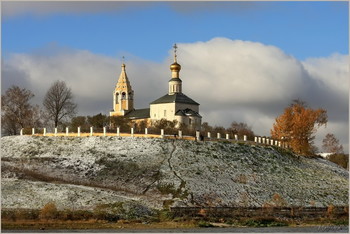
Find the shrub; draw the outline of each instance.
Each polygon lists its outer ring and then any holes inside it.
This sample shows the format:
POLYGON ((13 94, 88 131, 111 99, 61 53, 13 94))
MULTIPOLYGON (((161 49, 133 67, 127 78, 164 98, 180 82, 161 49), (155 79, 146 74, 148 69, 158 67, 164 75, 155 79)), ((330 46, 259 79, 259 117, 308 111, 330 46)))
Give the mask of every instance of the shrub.
POLYGON ((16 215, 15 210, 2 210, 1 213, 1 219, 5 219, 9 220, 16 221, 17 217, 16 219, 16 215))
POLYGON ((274 206, 281 207, 286 206, 287 204, 287 203, 282 197, 282 196, 276 193, 276 194, 273 195, 272 200, 272 202, 276 205, 274 206))
POLYGON ((157 213, 158 219, 160 222, 165 221, 169 221, 173 219, 174 217, 173 218, 173 213, 171 212, 167 209, 161 209, 163 210, 159 210, 157 213))
POLYGON ((94 218, 94 213, 88 210, 75 210, 73 211, 69 209, 64 209, 66 210, 60 211, 58 213, 58 219, 65 220, 88 220, 94 218))
POLYGON ((115 202, 117 203, 109 204, 102 204, 98 205, 94 208, 93 213, 94 218, 98 219, 99 220, 116 221, 120 219, 120 214, 125 213, 125 210, 123 209, 122 202, 115 202))
POLYGON ((207 215, 207 211, 206 210, 202 208, 202 209, 199 210, 198 214, 204 217, 208 216, 207 215))
POLYGON ((45 220, 52 219, 56 219, 58 216, 58 212, 55 203, 51 202, 49 202, 41 209, 39 215, 40 219, 47 219, 45 220))
POLYGON ((39 218, 39 212, 38 210, 28 209, 19 209, 15 211, 16 215, 16 218, 20 220, 35 220, 39 218))
POLYGON ((330 217, 332 217, 334 213, 334 207, 335 209, 334 205, 330 204, 327 208, 327 215, 330 217))

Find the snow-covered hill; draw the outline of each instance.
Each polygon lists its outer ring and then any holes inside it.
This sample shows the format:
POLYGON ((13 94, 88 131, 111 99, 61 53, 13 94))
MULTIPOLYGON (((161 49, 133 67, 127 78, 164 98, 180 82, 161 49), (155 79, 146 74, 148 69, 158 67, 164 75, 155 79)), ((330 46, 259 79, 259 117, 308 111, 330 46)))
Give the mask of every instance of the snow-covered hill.
POLYGON ((304 158, 271 146, 248 145, 241 143, 215 142, 196 142, 184 140, 171 140, 154 138, 108 137, 47 137, 13 136, 1 138, 2 178, 2 208, 40 208, 50 201, 54 201, 59 209, 68 208, 92 209, 98 204, 133 201, 151 208, 160 208, 167 206, 258 206, 279 202, 284 205, 297 206, 313 206, 348 205, 348 171, 322 158, 304 158), (278 193, 279 200, 273 199, 278 193))

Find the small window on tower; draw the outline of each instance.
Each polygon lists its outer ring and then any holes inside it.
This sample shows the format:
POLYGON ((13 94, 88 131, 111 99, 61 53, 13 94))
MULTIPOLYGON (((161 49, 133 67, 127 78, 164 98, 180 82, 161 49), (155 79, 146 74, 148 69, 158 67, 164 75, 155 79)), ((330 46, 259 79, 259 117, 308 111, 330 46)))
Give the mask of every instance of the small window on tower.
POLYGON ((192 121, 189 117, 189 125, 193 124, 192 123, 192 121))
POLYGON ((119 102, 119 93, 116 93, 116 104, 120 103, 119 102))
POLYGON ((122 99, 125 99, 126 97, 126 93, 124 91, 122 94, 122 99))

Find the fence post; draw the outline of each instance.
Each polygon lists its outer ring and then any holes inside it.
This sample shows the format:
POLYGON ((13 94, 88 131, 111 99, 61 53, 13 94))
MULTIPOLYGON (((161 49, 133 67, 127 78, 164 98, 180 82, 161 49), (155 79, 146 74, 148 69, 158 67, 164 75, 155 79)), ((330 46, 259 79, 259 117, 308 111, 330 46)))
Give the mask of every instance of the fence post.
POLYGON ((145 128, 145 135, 149 134, 148 133, 148 128, 145 128))
POLYGON ((234 136, 236 141, 238 141, 238 135, 236 133, 234 136))
POLYGON ((244 135, 244 141, 247 141, 247 137, 248 136, 244 135))
POLYGON ((54 131, 54 136, 57 136, 57 128, 55 128, 54 131))
POLYGON ((221 138, 221 134, 219 133, 217 133, 217 139, 220 139, 221 138))
POLYGON ((36 134, 35 133, 35 128, 32 128, 32 135, 36 134))
POLYGON ((200 132, 198 131, 196 131, 196 140, 199 141, 200 141, 200 132))
POLYGON ((266 144, 269 145, 271 143, 269 141, 271 140, 268 138, 266 140, 266 144))
POLYGON ((69 136, 69 127, 66 127, 66 136, 69 136))
POLYGON ((178 132, 179 138, 182 138, 182 131, 180 129, 178 132))
POLYGON ((91 125, 90 130, 90 136, 94 135, 93 134, 93 127, 91 125))
POLYGON ((46 136, 46 128, 43 128, 43 136, 46 136))
POLYGON ((103 133, 105 137, 106 135, 106 127, 103 127, 103 133))
POLYGON ((262 138, 262 143, 265 144, 265 138, 262 138))
POLYGON ((261 137, 258 137, 258 143, 261 144, 261 137))
POLYGON ((229 134, 226 134, 226 139, 229 140, 229 134))
POLYGON ((134 135, 134 128, 131 128, 131 137, 135 136, 134 135))
POLYGON ((161 129, 161 138, 164 138, 164 129, 161 129))
POLYGON ((20 134, 22 137, 23 133, 23 127, 20 131, 20 134))
POLYGON ((79 138, 81 134, 80 133, 81 128, 79 126, 78 129, 78 136, 79 138))
POLYGON ((257 143, 257 137, 255 135, 254 140, 254 142, 257 143))
POLYGON ((274 140, 272 138, 270 141, 271 146, 272 145, 274 145, 274 140))
POLYGON ((278 141, 276 139, 275 141, 275 146, 279 145, 278 144, 278 141))
POLYGON ((120 129, 121 128, 117 127, 117 135, 119 138, 120 134, 120 129))
POLYGON ((278 146, 281 147, 281 141, 278 141, 278 146))

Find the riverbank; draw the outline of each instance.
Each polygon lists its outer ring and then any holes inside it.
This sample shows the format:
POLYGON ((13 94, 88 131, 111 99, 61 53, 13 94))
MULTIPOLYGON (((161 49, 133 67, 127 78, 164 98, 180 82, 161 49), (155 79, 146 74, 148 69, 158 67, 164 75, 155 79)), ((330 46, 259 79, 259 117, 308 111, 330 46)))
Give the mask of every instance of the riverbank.
POLYGON ((116 222, 112 222, 96 220, 91 220, 73 221, 69 220, 65 221, 57 220, 18 220, 14 221, 10 220, 2 220, 2 231, 6 232, 6 230, 28 230, 37 231, 44 230, 48 231, 61 230, 75 230, 97 230, 118 230, 121 232, 132 232, 136 230, 140 231, 149 232, 146 230, 153 230, 154 233, 157 230, 167 230, 173 232, 177 230, 182 230, 188 232, 199 229, 204 232, 208 229, 220 232, 230 229, 259 228, 265 228, 278 227, 301 228, 312 227, 314 231, 319 228, 320 232, 343 230, 348 230, 348 220, 344 218, 345 219, 334 219, 302 220, 277 220, 268 222, 255 219, 235 220, 216 222, 210 222, 199 220, 161 221, 163 222, 134 221, 120 220, 116 222))
MULTIPOLYGON (((278 227, 256 228, 210 228, 202 229, 204 228, 182 229, 145 229, 141 230, 135 229, 79 229, 74 230, 74 232, 79 233, 289 233, 287 232, 294 233, 348 233, 350 229, 346 226, 313 226, 309 227, 278 227)), ((72 232, 71 230, 63 229, 59 229, 57 230, 35 230, 36 233, 63 233, 72 232)), ((34 230, 4 230, 3 233, 32 233, 34 230)))
POLYGON ((123 230, 134 229, 140 230, 149 229, 189 229, 198 227, 197 223, 193 221, 188 221, 176 222, 172 221, 160 222, 133 222, 122 220, 115 222, 111 222, 95 220, 79 221, 73 221, 47 220, 35 221, 27 220, 9 221, 5 220, 7 221, 2 221, 2 230, 17 230, 21 229, 26 230, 45 230, 66 229, 70 230, 79 229, 119 229, 123 230))

